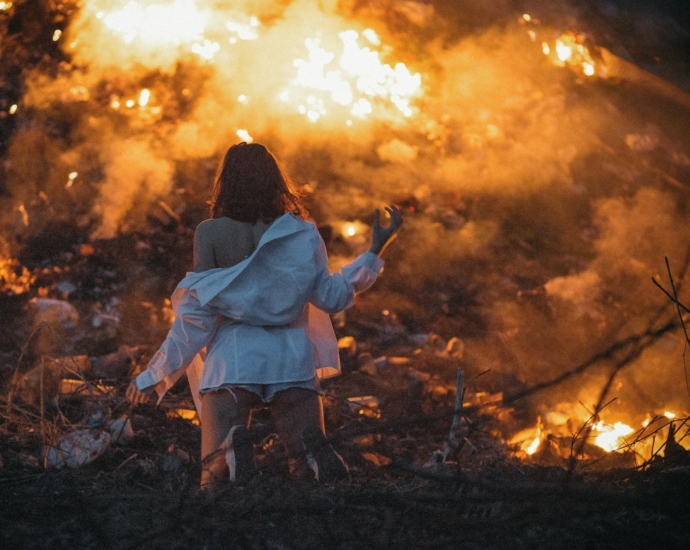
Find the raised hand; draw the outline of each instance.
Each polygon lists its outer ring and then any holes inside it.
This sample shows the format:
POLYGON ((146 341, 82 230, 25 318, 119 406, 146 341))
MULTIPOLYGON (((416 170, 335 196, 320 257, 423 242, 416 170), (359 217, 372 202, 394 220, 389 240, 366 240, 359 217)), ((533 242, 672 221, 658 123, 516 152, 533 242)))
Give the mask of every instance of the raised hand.
POLYGON ((374 214, 372 241, 370 252, 380 256, 384 250, 395 238, 402 224, 403 220, 401 211, 393 204, 384 208, 390 217, 390 222, 387 227, 382 227, 380 223, 380 211, 377 209, 374 214))

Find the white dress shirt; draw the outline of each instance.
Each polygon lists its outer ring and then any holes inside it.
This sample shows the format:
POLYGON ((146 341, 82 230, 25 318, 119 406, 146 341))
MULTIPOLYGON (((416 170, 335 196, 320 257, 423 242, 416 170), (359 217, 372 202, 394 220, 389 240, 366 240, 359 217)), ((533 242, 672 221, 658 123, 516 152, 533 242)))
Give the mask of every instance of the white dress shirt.
POLYGON ((275 220, 262 236, 255 251, 240 263, 228 268, 217 268, 198 273, 188 273, 171 296, 176 318, 165 340, 144 371, 135 380, 140 391, 156 384, 161 398, 186 369, 197 405, 198 393, 215 389, 224 384, 269 384, 310 380, 316 375, 323 379, 340 373, 337 340, 328 314, 352 307, 355 295, 371 287, 383 266, 383 260, 369 251, 335 273, 328 271, 326 247, 315 225, 288 213, 275 220), (204 362, 198 355, 204 348, 208 348, 204 362))

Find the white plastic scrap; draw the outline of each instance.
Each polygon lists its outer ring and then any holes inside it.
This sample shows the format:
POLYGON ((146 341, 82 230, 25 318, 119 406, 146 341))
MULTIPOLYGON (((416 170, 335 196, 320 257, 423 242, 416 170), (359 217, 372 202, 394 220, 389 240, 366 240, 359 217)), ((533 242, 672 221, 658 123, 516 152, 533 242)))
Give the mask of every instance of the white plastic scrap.
POLYGON ((76 468, 88 464, 104 453, 110 445, 111 437, 109 433, 84 429, 69 433, 62 437, 55 446, 51 446, 48 450, 47 457, 47 462, 48 466, 58 468, 66 467, 71 468, 76 468))

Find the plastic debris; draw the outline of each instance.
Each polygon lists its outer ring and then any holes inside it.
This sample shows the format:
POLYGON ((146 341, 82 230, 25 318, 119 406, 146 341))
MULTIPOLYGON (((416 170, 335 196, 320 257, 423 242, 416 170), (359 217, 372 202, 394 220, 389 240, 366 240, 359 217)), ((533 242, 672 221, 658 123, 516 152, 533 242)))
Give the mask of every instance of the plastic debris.
POLYGON ((56 289, 64 295, 68 295, 76 291, 76 286, 71 283, 66 281, 61 281, 63 282, 60 282, 56 285, 56 289))
POLYGON ((130 439, 134 436, 131 420, 125 416, 112 421, 109 425, 108 428, 111 438, 111 443, 115 444, 116 443, 124 442, 130 439))
POLYGON ((69 433, 62 437, 55 446, 49 447, 46 457, 48 467, 61 468, 65 467, 72 468, 77 468, 90 463, 104 453, 109 447, 111 440, 110 434, 106 432, 84 429, 69 433))
POLYGON ((51 326, 60 326, 65 329, 70 329, 75 327, 79 319, 79 315, 75 307, 66 301, 48 298, 34 298, 30 301, 38 310, 35 320, 35 324, 45 323, 51 326))

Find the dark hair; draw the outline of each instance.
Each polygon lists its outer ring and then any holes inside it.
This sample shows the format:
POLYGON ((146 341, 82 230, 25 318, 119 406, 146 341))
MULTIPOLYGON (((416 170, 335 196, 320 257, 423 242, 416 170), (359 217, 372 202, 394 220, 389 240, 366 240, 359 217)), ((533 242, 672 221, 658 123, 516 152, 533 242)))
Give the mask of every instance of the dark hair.
POLYGON ((209 201, 211 218, 227 217, 240 221, 253 223, 259 220, 270 221, 288 212, 292 212, 300 218, 306 218, 307 212, 301 204, 293 184, 273 155, 265 146, 254 143, 249 144, 242 142, 229 148, 219 166, 214 182, 212 199, 209 201))

